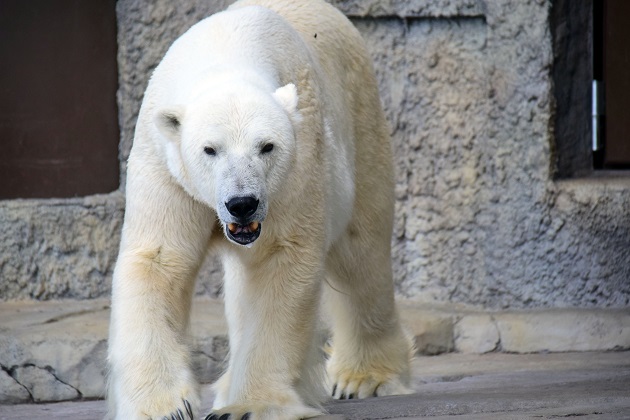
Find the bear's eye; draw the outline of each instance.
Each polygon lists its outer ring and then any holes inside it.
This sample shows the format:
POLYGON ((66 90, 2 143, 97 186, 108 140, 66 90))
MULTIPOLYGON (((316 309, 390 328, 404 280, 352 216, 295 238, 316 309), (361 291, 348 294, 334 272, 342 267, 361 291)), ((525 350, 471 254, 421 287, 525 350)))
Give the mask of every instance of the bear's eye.
POLYGON ((261 149, 261 153, 265 154, 269 153, 273 150, 274 146, 272 143, 266 143, 261 149))
POLYGON ((216 154, 216 150, 214 148, 210 147, 205 147, 204 150, 205 153, 210 156, 215 156, 216 154))

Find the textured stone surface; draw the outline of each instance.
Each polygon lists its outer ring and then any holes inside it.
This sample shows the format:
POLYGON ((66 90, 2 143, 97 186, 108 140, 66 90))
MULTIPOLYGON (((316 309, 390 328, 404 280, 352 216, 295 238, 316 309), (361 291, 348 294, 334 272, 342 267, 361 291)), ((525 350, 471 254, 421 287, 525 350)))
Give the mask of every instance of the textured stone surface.
POLYGON ((123 194, 116 192, 111 194, 72 199, 14 200, 0 201, 0 300, 21 298, 48 299, 63 297, 83 299, 99 297, 109 292, 111 277, 120 239, 124 206, 123 194))
POLYGON ((455 351, 463 353, 472 353, 481 354, 491 352, 496 350, 500 342, 500 336, 497 328, 491 315, 483 314, 477 315, 466 315, 456 322, 454 328, 454 343, 455 351))
POLYGON ((91 300, 84 303, 56 302, 34 303, 5 303, 0 310, 3 321, 0 327, 0 366, 13 372, 20 372, 27 368, 24 384, 21 377, 13 375, 17 381, 29 389, 34 399, 40 401, 49 401, 53 398, 73 399, 81 396, 85 398, 102 398, 105 386, 107 331, 109 311, 106 301, 91 300), (69 386, 78 393, 69 397, 69 386))
MULTIPOLYGON (((563 7, 557 7, 552 15, 551 2, 540 0, 367 0, 334 0, 334 4, 351 17, 369 44, 396 150, 396 223, 393 241, 396 289, 398 296, 432 302, 459 302, 492 309, 546 307, 609 307, 630 305, 630 224, 630 177, 603 175, 556 181, 556 167, 571 165, 557 155, 564 150, 584 150, 588 135, 575 136, 575 148, 565 141, 559 148, 554 135, 554 94, 569 95, 572 89, 555 89, 552 79, 554 60, 551 21, 557 48, 572 48, 564 55, 581 50, 565 42, 575 30, 563 16, 563 7)), ((121 191, 109 195, 67 200, 0 201, 0 299, 89 298, 108 295, 124 206, 121 191)), ((173 40, 201 18, 225 7, 231 0, 214 1, 192 0, 176 3, 165 1, 119 0, 116 5, 119 24, 119 101, 121 134, 120 153, 123 183, 127 158, 141 99, 152 70, 173 40)), ((197 294, 220 296, 221 267, 211 259, 202 266, 197 294)), ((580 98, 571 101, 571 107, 591 107, 580 98)), ((584 167, 584 154, 580 152, 578 165, 584 167)))
POLYGON ((399 306, 401 319, 408 332, 414 337, 414 342, 416 353, 424 355, 433 355, 445 353, 453 351, 454 347, 453 338, 453 327, 456 317, 456 312, 451 308, 447 309, 431 305, 427 306, 422 306, 411 303, 407 303, 399 302, 399 306))
POLYGON ((588 311, 569 309, 561 309, 540 313, 507 313, 494 315, 501 340, 501 350, 509 352, 533 352, 550 351, 554 352, 571 351, 589 351, 607 349, 619 349, 628 348, 630 341, 630 310, 621 310, 596 313, 588 311))
POLYGON ((26 388, 32 397, 34 402, 58 401, 71 400, 80 397, 79 392, 74 388, 60 381, 52 372, 47 369, 34 366, 15 367, 13 374, 15 380, 26 388))
POLYGON ((624 262, 630 260, 630 225, 623 209, 630 204, 630 178, 597 178, 559 182, 553 181, 552 92, 549 70, 552 58, 548 26, 549 6, 548 2, 487 1, 484 18, 472 17, 441 19, 362 19, 356 21, 372 51, 395 143, 397 164, 397 212, 394 248, 397 291, 401 296, 476 304, 491 308, 547 306, 621 306, 630 304, 630 266, 624 262))
POLYGON ((479 16, 483 15, 486 9, 485 0, 370 0, 332 0, 331 3, 337 7, 348 16, 397 17, 405 18, 410 17, 421 17, 425 18, 434 17, 446 17, 479 16))
MULTIPOLYGON (((78 398, 100 398, 104 397, 107 371, 105 364, 109 317, 109 302, 103 298, 83 301, 13 302, 0 303, 0 404, 34 401, 53 401, 78 398)), ((399 306, 401 319, 415 341, 417 354, 423 362, 423 382, 435 381, 440 374, 432 370, 431 358, 425 358, 420 355, 434 355, 456 351, 464 353, 480 353, 503 351, 515 353, 611 350, 630 350, 630 309, 534 310, 529 311, 484 313, 461 305, 427 304, 420 306, 415 302, 401 301, 399 306)), ((223 305, 219 300, 202 297, 195 299, 190 323, 192 360, 193 370, 201 383, 212 383, 225 370, 228 351, 227 328, 223 313, 223 305)), ((468 366, 472 371, 478 367, 468 366)))
POLYGON ((2 369, 0 369, 0 403, 5 404, 13 404, 30 401, 31 397, 26 388, 18 383, 9 373, 2 369))
MULTIPOLYGON (((109 320, 109 301, 101 299, 83 301, 9 302, 0 304, 0 375, 7 372, 12 374, 14 382, 0 376, 0 403, 11 403, 29 401, 54 401, 79 398, 103 398, 105 394, 107 341, 109 320), (19 383, 30 392, 19 392, 19 383)), ((228 349, 225 322, 222 315, 223 307, 217 300, 202 300, 195 303, 191 320, 193 367, 199 380, 205 384, 216 380, 224 368, 228 349)))

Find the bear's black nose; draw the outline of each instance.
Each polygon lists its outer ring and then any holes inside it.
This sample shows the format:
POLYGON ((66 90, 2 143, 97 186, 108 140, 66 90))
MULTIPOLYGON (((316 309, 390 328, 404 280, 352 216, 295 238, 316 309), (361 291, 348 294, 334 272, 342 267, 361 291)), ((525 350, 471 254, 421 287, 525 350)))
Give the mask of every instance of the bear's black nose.
POLYGON ((246 197, 235 197, 231 199, 225 204, 227 209, 231 215, 239 219, 246 219, 253 215, 257 209, 259 201, 253 197, 248 196, 246 197))

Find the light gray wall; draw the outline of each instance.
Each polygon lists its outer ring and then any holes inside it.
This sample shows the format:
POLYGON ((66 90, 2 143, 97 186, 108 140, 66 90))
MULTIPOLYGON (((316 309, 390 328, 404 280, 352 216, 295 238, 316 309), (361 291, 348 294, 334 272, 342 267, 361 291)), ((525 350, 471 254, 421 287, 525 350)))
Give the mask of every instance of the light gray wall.
MULTIPOLYGON (((543 0, 339 0, 333 2, 352 19, 366 39, 374 61, 395 146, 397 174, 396 225, 394 235, 394 265, 397 293, 402 297, 430 301, 452 301, 492 308, 512 307, 561 306, 601 307, 630 305, 630 176, 590 175, 582 179, 556 180, 552 71, 554 60, 550 27, 551 2, 543 0)), ((73 297, 86 298, 108 295, 124 205, 122 191, 106 195, 70 200, 17 200, 0 202, 0 286, 0 294, 4 299, 73 297)), ((197 20, 225 7, 230 1, 199 0, 171 1, 118 0, 120 93, 121 157, 123 176, 141 98, 151 73, 172 41, 197 20)), ((213 261, 205 263, 197 293, 219 294, 221 268, 213 261)), ((591 105, 576 101, 575 107, 591 105)))

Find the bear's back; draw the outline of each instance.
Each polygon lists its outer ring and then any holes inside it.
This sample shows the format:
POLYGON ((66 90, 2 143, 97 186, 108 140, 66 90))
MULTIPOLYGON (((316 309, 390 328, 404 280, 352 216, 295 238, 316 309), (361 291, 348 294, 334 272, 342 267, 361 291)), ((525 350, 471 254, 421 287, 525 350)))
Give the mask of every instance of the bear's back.
POLYGON ((240 0, 231 6, 228 10, 232 10, 247 6, 260 6, 270 9, 282 17, 301 36, 303 40, 310 48, 316 59, 326 73, 328 82, 338 79, 339 87, 352 92, 355 88, 360 89, 366 86, 353 86, 358 79, 365 84, 365 73, 357 78, 351 73, 357 71, 372 74, 372 64, 365 43, 357 30, 339 10, 322 0, 240 0))

